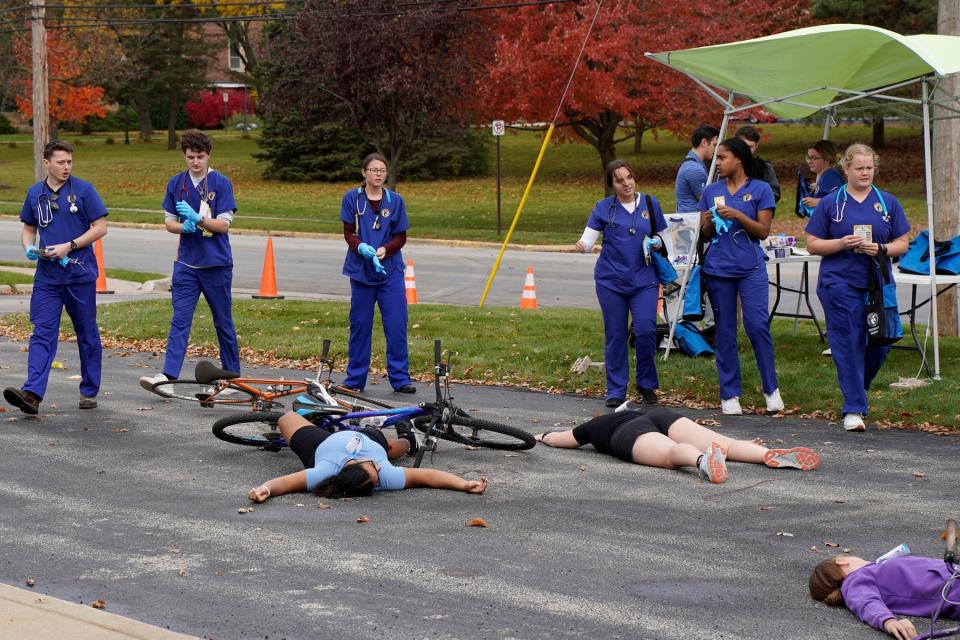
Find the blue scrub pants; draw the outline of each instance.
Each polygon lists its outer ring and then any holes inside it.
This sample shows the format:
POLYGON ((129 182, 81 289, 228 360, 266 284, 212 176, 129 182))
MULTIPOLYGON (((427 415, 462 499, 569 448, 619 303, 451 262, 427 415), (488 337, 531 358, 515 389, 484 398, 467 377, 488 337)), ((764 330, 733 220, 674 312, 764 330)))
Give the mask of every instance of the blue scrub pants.
POLYGON ((79 387, 81 395, 85 397, 97 397, 101 381, 102 347, 96 317, 96 282, 90 282, 65 285, 51 284, 35 281, 30 304, 30 318, 35 328, 29 342, 27 379, 22 388, 35 394, 42 399, 45 395, 49 375, 57 350, 62 309, 66 309, 75 329, 80 360, 81 381, 79 387))
POLYGON ((709 293, 710 304, 715 317, 716 365, 719 380, 721 400, 742 396, 742 382, 738 349, 737 300, 739 296, 745 331, 753 348, 764 394, 769 394, 779 388, 775 368, 773 343, 769 328, 768 307, 768 283, 766 270, 761 268, 746 276, 736 277, 703 276, 709 293))
POLYGON ((636 384, 639 388, 656 389, 659 385, 655 364, 656 344, 656 313, 659 287, 655 285, 641 289, 629 294, 620 293, 597 282, 596 291, 603 317, 605 334, 605 366, 608 398, 625 398, 629 379, 628 366, 628 312, 632 319, 632 327, 636 340, 636 384))
POLYGON ((374 305, 379 306, 386 343, 386 355, 388 378, 392 388, 397 389, 410 384, 407 337, 407 327, 408 319, 405 287, 402 270, 396 270, 384 283, 369 285, 350 279, 351 291, 350 327, 347 374, 343 384, 348 387, 361 389, 365 387, 371 359, 373 320, 374 305))
POLYGON ((189 340, 190 329, 199 297, 202 293, 211 311, 219 344, 222 369, 237 373, 241 373, 237 338, 232 317, 232 266, 201 268, 190 268, 175 261, 172 282, 172 293, 173 317, 169 333, 163 373, 171 378, 179 377, 189 340))
POLYGON ((867 346, 865 301, 864 292, 844 283, 834 283, 818 287, 817 293, 825 314, 828 342, 837 371, 838 380, 843 397, 842 414, 852 413, 865 415, 868 409, 867 394, 873 380, 882 366, 890 350, 890 346, 875 347, 867 346))

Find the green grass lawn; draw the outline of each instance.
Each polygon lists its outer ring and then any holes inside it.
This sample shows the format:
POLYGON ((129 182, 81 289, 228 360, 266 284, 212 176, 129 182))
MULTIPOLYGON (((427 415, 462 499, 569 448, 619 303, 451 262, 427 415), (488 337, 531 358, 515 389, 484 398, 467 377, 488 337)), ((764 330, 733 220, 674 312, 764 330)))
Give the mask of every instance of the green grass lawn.
POLYGON ((32 276, 25 274, 1 270, 0 271, 0 285, 9 285, 15 288, 17 285, 28 284, 32 284, 33 280, 32 276))
MULTIPOLYGON (((263 166, 252 157, 259 150, 255 140, 212 132, 216 142, 211 165, 229 176, 234 184, 240 209, 235 228, 286 231, 340 232, 339 203, 345 190, 354 184, 284 183, 262 179, 263 166)), ((183 169, 180 151, 167 151, 163 142, 106 145, 103 136, 65 136, 70 142, 79 143, 75 156, 75 175, 93 181, 111 209, 110 221, 162 223, 161 214, 122 209, 159 210, 168 177, 183 169)), ((578 238, 594 201, 604 196, 599 155, 585 143, 551 143, 512 242, 520 244, 572 244, 578 238)), ((412 226, 411 237, 497 241, 494 147, 490 144, 491 175, 478 178, 397 184, 407 203, 412 226)), ((891 149, 881 153, 880 185, 899 196, 913 224, 925 227, 926 211, 923 201, 920 129, 890 124, 886 130, 891 149)), ((776 164, 784 195, 772 231, 796 235, 801 231, 801 221, 793 215, 796 168, 801 164, 808 144, 820 138, 821 127, 791 123, 765 125, 761 155, 776 164)), ((673 176, 689 145, 666 133, 645 135, 642 154, 634 155, 632 140, 619 145, 620 156, 634 163, 639 174, 641 187, 659 198, 667 211, 673 209, 673 176)), ((502 139, 502 229, 507 231, 543 139, 538 132, 522 132, 502 139)), ((0 184, 11 188, 0 190, 0 203, 0 214, 18 215, 25 189, 32 183, 32 147, 23 136, 0 136, 0 141, 21 140, 13 147, 0 143, 0 184)), ((870 141, 870 130, 862 125, 846 125, 835 128, 831 137, 839 142, 870 141)))
MULTIPOLYGON (((411 305, 409 337, 412 374, 426 380, 432 368, 433 340, 440 337, 453 353, 454 378, 475 383, 508 384, 558 392, 582 393, 602 396, 605 390, 603 375, 595 368, 580 376, 568 372, 575 358, 586 354, 598 362, 603 359, 602 322, 598 311, 563 308, 523 311, 517 309, 464 307, 448 305, 411 305)), ((348 303, 295 301, 235 301, 234 317, 245 362, 308 369, 315 367, 323 339, 332 339, 340 372, 345 366, 348 303)), ((776 319, 772 326, 780 385, 788 411, 820 418, 835 418, 841 402, 832 361, 820 353, 823 348, 811 323, 803 322, 798 337, 792 335, 792 321, 776 319)), ((871 419, 887 424, 931 424, 960 429, 960 411, 956 402, 960 387, 954 377, 914 391, 893 390, 888 385, 899 377, 915 376, 920 362, 916 352, 893 351, 870 394, 871 419)), ((120 346, 162 348, 172 313, 167 300, 106 304, 97 310, 102 334, 120 346)), ((662 390, 672 399, 694 407, 718 407, 719 390, 713 361, 673 354, 667 363, 658 362, 662 390)), ((763 407, 759 378, 748 341, 741 335, 740 350, 744 373, 743 407, 763 407)), ((207 307, 199 305, 190 339, 203 353, 216 357, 217 343, 207 307)), ((22 337, 31 331, 27 316, 22 314, 0 317, 1 332, 22 337)), ((384 368, 383 331, 373 328, 373 368, 381 373, 384 368)), ((942 362, 956 362, 960 356, 960 338, 942 338, 942 362)))
MULTIPOLYGON (((152 280, 165 278, 170 275, 150 272, 143 272, 120 269, 107 268, 106 273, 107 277, 116 279, 142 283, 148 280, 152 280)), ((2 271, 2 267, 9 266, 25 268, 35 268, 35 263, 25 261, 21 262, 0 261, 0 273, 5 274, 12 274, 8 271, 2 271)), ((28 275, 20 274, 13 275, 22 275, 26 279, 21 282, 25 283, 32 283, 33 277, 28 275)))

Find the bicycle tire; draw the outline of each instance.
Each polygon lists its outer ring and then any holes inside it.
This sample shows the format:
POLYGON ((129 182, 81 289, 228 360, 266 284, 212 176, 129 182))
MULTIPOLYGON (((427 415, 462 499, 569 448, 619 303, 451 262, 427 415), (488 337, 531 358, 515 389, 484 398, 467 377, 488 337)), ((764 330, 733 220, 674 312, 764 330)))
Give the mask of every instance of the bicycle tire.
POLYGON ((283 414, 279 412, 249 412, 225 416, 216 421, 212 428, 213 435, 219 439, 229 443, 278 450, 286 444, 278 444, 276 438, 265 435, 274 433, 279 437, 280 435, 277 426, 278 421, 283 414))
POLYGON ((209 399, 211 385, 201 383, 195 380, 173 380, 160 382, 153 385, 152 391, 163 397, 171 398, 196 402, 205 407, 218 406, 231 407, 254 406, 257 396, 247 390, 231 387, 232 394, 209 399))
MULTIPOLYGON (((488 420, 473 417, 458 409, 456 414, 450 420, 449 426, 437 434, 439 438, 465 445, 501 450, 525 450, 532 449, 536 443, 533 435, 521 429, 488 420), (499 434, 500 438, 480 435, 481 430, 490 434, 499 434)), ((414 420, 414 424, 420 431, 425 432, 431 420, 431 416, 422 416, 414 420)))

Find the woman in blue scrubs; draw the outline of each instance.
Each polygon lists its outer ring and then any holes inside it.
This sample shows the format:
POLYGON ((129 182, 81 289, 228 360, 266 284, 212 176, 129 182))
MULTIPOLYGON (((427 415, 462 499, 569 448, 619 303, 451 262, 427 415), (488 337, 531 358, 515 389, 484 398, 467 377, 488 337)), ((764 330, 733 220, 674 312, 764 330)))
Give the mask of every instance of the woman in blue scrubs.
POLYGON ((632 317, 632 329, 636 339, 636 386, 642 401, 650 405, 657 402, 656 390, 659 385, 654 359, 656 352, 656 314, 660 283, 654 267, 645 260, 645 252, 662 249, 662 239, 655 234, 667 228, 658 199, 636 192, 636 175, 632 168, 623 160, 614 160, 606 167, 606 183, 615 194, 595 203, 581 239, 574 246, 578 252, 589 252, 602 232, 603 236, 602 250, 595 267, 596 290, 604 321, 605 335, 605 364, 607 388, 606 407, 615 407, 625 402, 628 380, 628 315, 632 317))
POLYGON ((873 269, 872 257, 882 254, 892 257, 901 256, 907 251, 910 225, 900 204, 893 195, 876 188, 873 183, 879 159, 871 147, 855 143, 847 148, 840 162, 848 183, 835 193, 820 200, 806 228, 808 250, 813 254, 822 256, 817 292, 824 310, 828 339, 843 398, 843 426, 849 431, 864 431, 863 417, 867 412, 867 391, 890 350, 889 346, 877 347, 867 346, 865 296, 873 269))
POLYGON ((843 175, 833 167, 837 154, 836 146, 830 140, 820 140, 807 150, 806 162, 809 169, 815 176, 815 181, 811 189, 813 195, 802 198, 802 204, 809 208, 814 208, 823 197, 838 190, 845 182, 843 175))
POLYGON ((759 242, 768 237, 775 207, 774 195, 768 184, 761 179, 758 167, 747 144, 738 138, 731 138, 718 145, 716 158, 717 172, 720 180, 706 187, 700 201, 702 217, 702 238, 710 241, 704 260, 703 271, 716 323, 716 364, 719 380, 722 412, 727 415, 741 415, 739 399, 743 391, 737 343, 737 300, 739 296, 745 330, 753 348, 760 375, 767 411, 776 413, 784 408, 779 390, 774 361, 774 350, 768 322, 768 285, 765 257, 759 242))
POLYGON ((396 393, 416 393, 409 374, 407 338, 407 306, 404 279, 405 264, 401 252, 409 225, 404 202, 400 195, 384 187, 387 174, 386 158, 378 153, 372 153, 364 159, 362 167, 363 182, 359 188, 349 190, 342 199, 340 215, 348 248, 341 273, 350 278, 351 290, 350 328, 347 375, 343 385, 360 390, 365 387, 370 364, 374 306, 379 306, 386 342, 387 378, 396 393))

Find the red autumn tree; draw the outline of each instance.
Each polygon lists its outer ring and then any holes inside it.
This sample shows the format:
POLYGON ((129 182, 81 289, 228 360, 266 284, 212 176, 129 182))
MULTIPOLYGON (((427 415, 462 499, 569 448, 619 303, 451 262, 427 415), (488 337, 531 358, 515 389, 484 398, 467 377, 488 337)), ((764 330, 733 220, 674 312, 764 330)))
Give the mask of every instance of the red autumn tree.
MULTIPOLYGON (((107 107, 103 103, 104 89, 87 83, 80 53, 68 38, 63 38, 60 32, 51 30, 48 34, 48 71, 49 113, 51 124, 55 126, 64 123, 83 124, 89 116, 103 117, 107 112, 107 107)), ((27 70, 27 77, 18 81, 20 93, 16 98, 17 107, 23 117, 28 119, 33 117, 32 90, 32 57, 28 42, 17 40, 14 45, 14 54, 19 65, 27 70)))
MULTIPOLYGON (((702 121, 719 120, 719 106, 685 76, 644 57, 644 53, 701 46, 752 38, 801 26, 809 21, 808 0, 716 0, 704 3, 675 2, 671 0, 608 0, 601 9, 557 121, 559 138, 577 136, 596 148, 602 167, 614 159, 618 130, 624 122, 643 131, 657 126, 682 136, 702 121)), ((598 5, 594 2, 527 7, 508 12, 489 12, 490 28, 498 35, 492 56, 487 60, 485 77, 478 83, 477 92, 486 115, 511 121, 552 122, 575 59, 598 5)))

